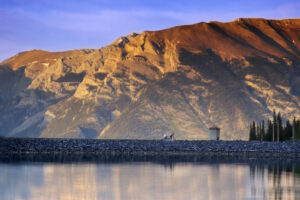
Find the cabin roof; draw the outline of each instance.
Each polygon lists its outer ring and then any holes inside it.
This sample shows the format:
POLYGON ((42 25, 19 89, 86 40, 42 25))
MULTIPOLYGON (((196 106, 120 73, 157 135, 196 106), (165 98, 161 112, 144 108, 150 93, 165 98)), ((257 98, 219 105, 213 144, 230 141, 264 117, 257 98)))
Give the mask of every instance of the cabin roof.
POLYGON ((213 126, 208 129, 210 130, 220 130, 220 128, 216 126, 213 126))

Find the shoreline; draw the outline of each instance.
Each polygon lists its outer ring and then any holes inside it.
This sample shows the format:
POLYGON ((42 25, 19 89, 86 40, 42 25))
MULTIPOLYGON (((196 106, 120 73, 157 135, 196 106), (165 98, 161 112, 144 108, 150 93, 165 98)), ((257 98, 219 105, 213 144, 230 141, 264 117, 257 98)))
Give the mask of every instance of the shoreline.
POLYGON ((158 140, 108 140, 86 139, 58 139, 36 138, 0 138, 0 158, 9 158, 27 155, 49 155, 63 155, 66 157, 70 156, 74 157, 83 155, 88 156, 173 156, 187 156, 210 157, 232 157, 255 158, 279 158, 283 159, 288 158, 300 159, 300 142, 278 142, 242 141, 210 141, 176 140, 172 141, 158 140))

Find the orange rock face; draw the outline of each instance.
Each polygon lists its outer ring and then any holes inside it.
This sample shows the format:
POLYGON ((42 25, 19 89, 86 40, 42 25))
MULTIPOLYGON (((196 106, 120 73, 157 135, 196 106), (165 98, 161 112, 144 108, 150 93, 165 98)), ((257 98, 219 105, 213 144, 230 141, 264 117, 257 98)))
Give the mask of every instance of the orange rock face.
POLYGON ((274 109, 281 112, 285 118, 300 117, 300 19, 281 20, 247 19, 242 18, 228 23, 213 22, 175 27, 159 31, 146 31, 141 34, 132 34, 118 39, 109 46, 99 49, 86 49, 61 52, 50 52, 35 50, 21 53, 1 63, 0 72, 0 135, 30 137, 114 138, 151 139, 160 139, 164 133, 175 133, 176 139, 207 139, 208 128, 214 124, 221 128, 221 139, 247 139, 249 123, 253 120, 268 119, 274 109))

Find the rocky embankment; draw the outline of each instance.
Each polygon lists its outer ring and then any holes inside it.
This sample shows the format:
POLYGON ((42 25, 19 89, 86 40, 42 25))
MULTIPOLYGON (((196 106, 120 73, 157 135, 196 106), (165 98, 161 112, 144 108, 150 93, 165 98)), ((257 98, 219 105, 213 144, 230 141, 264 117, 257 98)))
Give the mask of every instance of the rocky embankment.
POLYGON ((89 154, 93 154, 97 155, 101 154, 106 155, 183 155, 218 156, 231 156, 258 157, 268 158, 272 157, 287 158, 300 158, 300 142, 280 142, 280 143, 248 141, 190 141, 178 140, 174 141, 152 140, 103 140, 81 139, 21 139, 7 138, 5 139, 0 139, 0 156, 4 156, 23 154, 62 154, 66 155, 89 154))

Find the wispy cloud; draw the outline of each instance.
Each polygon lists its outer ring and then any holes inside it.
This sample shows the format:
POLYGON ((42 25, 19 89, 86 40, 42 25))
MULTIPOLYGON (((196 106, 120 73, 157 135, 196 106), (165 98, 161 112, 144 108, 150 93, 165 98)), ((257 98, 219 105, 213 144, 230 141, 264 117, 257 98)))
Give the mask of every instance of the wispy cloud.
POLYGON ((203 21, 230 21, 239 17, 255 17, 274 18, 278 19, 283 18, 293 18, 300 17, 300 2, 289 0, 282 3, 273 4, 270 0, 270 6, 253 8, 248 8, 241 3, 236 5, 232 3, 228 6, 219 4, 206 6, 204 2, 198 3, 194 2, 195 6, 189 2, 181 9, 178 2, 162 2, 155 1, 151 8, 151 2, 147 2, 146 6, 139 2, 132 0, 128 6, 124 0, 115 1, 115 5, 109 1, 100 1, 104 6, 102 7, 98 5, 93 8, 93 3, 98 1, 92 1, 91 6, 86 2, 80 10, 80 1, 75 1, 77 5, 68 6, 63 3, 60 7, 52 7, 47 10, 45 6, 52 5, 59 0, 43 0, 39 6, 29 9, 27 4, 15 6, 0 6, 0 38, 1 42, 0 49, 0 60, 6 58, 7 56, 27 48, 43 48, 49 50, 59 50, 88 47, 96 48, 108 44, 121 35, 125 35, 135 31, 140 32, 147 30, 156 30, 166 28, 177 25, 197 23, 203 21), (173 5, 168 7, 168 3, 173 5), (121 6, 118 6, 118 1, 121 6))

